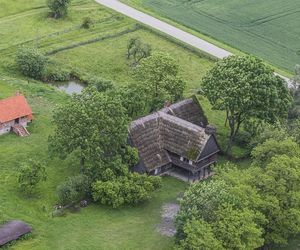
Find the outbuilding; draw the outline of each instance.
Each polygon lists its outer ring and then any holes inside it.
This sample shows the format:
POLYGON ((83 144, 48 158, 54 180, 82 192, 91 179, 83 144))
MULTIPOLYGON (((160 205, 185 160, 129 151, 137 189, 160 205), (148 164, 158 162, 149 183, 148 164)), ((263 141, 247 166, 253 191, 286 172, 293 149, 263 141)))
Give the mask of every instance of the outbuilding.
POLYGON ((22 94, 18 93, 16 95, 5 99, 0 100, 0 135, 13 131, 18 135, 23 137, 30 135, 26 128, 29 122, 31 122, 33 118, 33 114, 31 108, 27 102, 26 98, 22 94))
POLYGON ((32 230, 32 228, 28 225, 25 223, 21 221, 14 220, 7 223, 2 226, 0 226, 0 247, 12 241, 16 240, 22 236, 27 234, 31 232, 32 230))

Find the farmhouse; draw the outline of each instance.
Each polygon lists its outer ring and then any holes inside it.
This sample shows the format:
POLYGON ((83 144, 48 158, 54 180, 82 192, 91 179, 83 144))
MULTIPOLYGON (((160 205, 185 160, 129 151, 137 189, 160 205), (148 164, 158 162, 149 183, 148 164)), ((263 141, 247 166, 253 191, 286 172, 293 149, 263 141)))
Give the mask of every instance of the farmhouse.
POLYGON ((29 134, 26 128, 27 124, 32 121, 33 117, 32 111, 26 100, 24 96, 18 93, 16 95, 2 100, 0 100, 0 136, 11 131, 15 132, 18 136, 28 136, 29 134))
POLYGON ((191 98, 169 106, 157 112, 132 122, 129 129, 129 137, 131 145, 138 149, 140 160, 137 166, 133 170, 142 173, 148 173, 154 175, 160 175, 164 173, 176 173, 186 177, 188 181, 192 181, 206 178, 212 174, 210 166, 217 162, 217 154, 220 150, 215 135, 215 130, 213 126, 208 125, 208 122, 200 105, 196 98, 191 98))

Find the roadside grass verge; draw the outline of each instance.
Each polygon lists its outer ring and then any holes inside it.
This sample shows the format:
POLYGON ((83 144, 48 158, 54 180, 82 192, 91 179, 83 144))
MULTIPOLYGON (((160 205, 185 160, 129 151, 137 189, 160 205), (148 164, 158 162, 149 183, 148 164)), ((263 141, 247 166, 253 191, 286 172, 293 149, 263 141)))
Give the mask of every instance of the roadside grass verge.
MULTIPOLYGON (((152 6, 151 1, 153 0, 121 0, 121 2, 125 3, 137 9, 153 16, 174 26, 192 34, 213 44, 231 52, 232 53, 237 55, 256 54, 252 51, 243 49, 238 47, 235 42, 227 42, 203 30, 198 29, 199 24, 196 28, 189 25, 184 22, 180 22, 179 19, 174 18, 170 15, 163 12, 164 7, 157 8, 152 6)), ((276 72, 284 76, 289 77, 293 76, 293 69, 294 65, 289 65, 291 66, 288 68, 286 68, 286 64, 277 65, 279 64, 275 60, 269 60, 268 58, 264 58, 265 53, 262 57, 265 59, 265 63, 272 67, 276 72)), ((178 15, 184 16, 185 10, 179 10, 178 15)), ((162 2, 162 5, 167 5, 167 2, 162 2)), ((195 16, 194 14, 186 15, 187 16, 195 16)), ((172 6, 173 2, 171 1, 169 6, 172 6)), ((219 27, 216 23, 214 27, 219 27)), ((258 43, 254 43, 258 47, 258 43)), ((254 42, 250 42, 253 46, 253 43, 254 42)), ((282 56, 285 58, 287 56, 282 56)))

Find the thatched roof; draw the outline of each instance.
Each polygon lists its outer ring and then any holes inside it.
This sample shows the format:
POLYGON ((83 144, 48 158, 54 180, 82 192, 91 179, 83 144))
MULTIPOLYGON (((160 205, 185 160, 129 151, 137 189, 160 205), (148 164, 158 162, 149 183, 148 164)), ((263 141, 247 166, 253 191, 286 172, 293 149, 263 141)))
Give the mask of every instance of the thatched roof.
POLYGON ((129 131, 130 138, 134 146, 138 149, 140 157, 144 163, 148 171, 165 165, 172 161, 171 160, 167 152, 171 152, 189 159, 194 160, 199 156, 207 141, 211 135, 205 133, 205 128, 197 124, 206 125, 207 121, 199 104, 192 99, 188 99, 163 109, 162 110, 132 122, 129 131), (194 154, 193 159, 191 159, 191 152, 194 154))
POLYGON ((0 226, 0 246, 2 246, 12 241, 17 239, 22 236, 31 232, 32 229, 28 225, 21 221, 10 221, 2 226, 1 228, 0 226))
POLYGON ((203 110, 196 97, 192 97, 194 98, 187 99, 171 105, 161 110, 163 112, 177 117, 202 127, 206 127, 208 124, 208 122, 203 110))

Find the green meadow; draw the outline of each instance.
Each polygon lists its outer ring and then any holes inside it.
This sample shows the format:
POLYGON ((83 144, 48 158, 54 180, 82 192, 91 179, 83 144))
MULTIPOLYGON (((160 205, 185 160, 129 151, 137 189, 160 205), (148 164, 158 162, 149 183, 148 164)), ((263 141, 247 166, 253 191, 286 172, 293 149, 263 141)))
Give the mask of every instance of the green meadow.
POLYGON ((18 90, 25 94, 33 110, 35 119, 29 127, 30 136, 26 138, 20 138, 11 133, 0 137, 0 218, 24 220, 33 227, 33 233, 29 238, 17 242, 8 248, 25 250, 34 249, 139 249, 158 249, 172 249, 175 240, 159 234, 156 229, 161 219, 161 208, 166 203, 176 201, 178 195, 184 191, 187 184, 172 178, 164 178, 162 189, 155 193, 152 200, 135 207, 128 207, 117 209, 93 204, 79 211, 70 212, 64 217, 52 217, 53 207, 57 203, 56 186, 69 177, 79 172, 78 163, 72 155, 67 160, 53 159, 49 158, 47 146, 48 135, 52 133, 52 112, 56 105, 62 103, 70 97, 47 84, 22 77, 15 65, 15 53, 20 46, 37 46, 45 53, 52 53, 49 57, 51 62, 58 67, 75 71, 82 75, 88 74, 113 80, 117 84, 125 84, 133 80, 130 68, 126 60, 127 41, 131 37, 140 36, 143 40, 151 45, 154 51, 166 51, 173 55, 180 63, 183 75, 187 80, 188 84, 185 95, 194 94, 199 87, 201 79, 207 70, 213 65, 212 61, 194 54, 190 51, 154 33, 141 28, 135 29, 137 23, 106 9, 90 0, 73 0, 68 17, 60 20, 54 20, 48 17, 48 11, 44 0, 26 1, 18 1, 0 0, 0 99, 13 95, 18 90), (17 171, 21 164, 29 159, 37 159, 47 165, 48 180, 39 186, 33 196, 29 198, 18 189, 17 178, 17 171), (89 15, 94 21, 93 28, 86 30, 81 28, 82 20, 89 15), (54 49, 59 52, 53 53, 54 49), (112 37, 106 39, 102 37, 112 37))
POLYGON ((162 17, 167 18, 180 24, 242 51, 257 56, 278 67, 291 72, 294 70, 295 65, 300 63, 300 47, 299 43, 300 35, 299 25, 300 21, 300 2, 292 0, 281 1, 279 0, 246 0, 242 1, 238 0, 227 1, 217 0, 170 0, 166 1, 152 0, 121 0, 127 3, 149 10, 156 13, 162 17))

